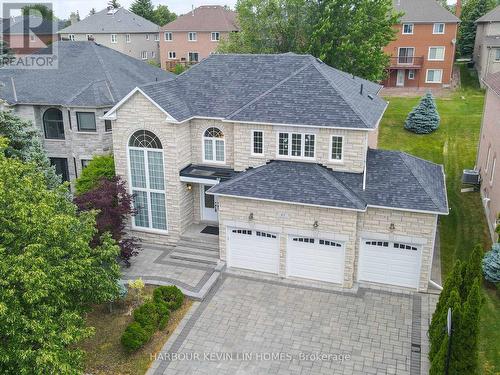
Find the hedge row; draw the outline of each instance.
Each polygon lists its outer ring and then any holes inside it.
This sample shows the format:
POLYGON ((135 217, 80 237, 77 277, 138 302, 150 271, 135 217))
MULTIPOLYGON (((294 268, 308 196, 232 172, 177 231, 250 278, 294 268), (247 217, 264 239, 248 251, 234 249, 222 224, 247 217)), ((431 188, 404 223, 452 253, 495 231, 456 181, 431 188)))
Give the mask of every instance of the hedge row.
POLYGON ((147 301, 133 311, 134 321, 127 326, 121 338, 121 343, 127 351, 132 352, 139 349, 150 340, 152 336, 158 329, 162 330, 167 326, 171 312, 181 307, 184 300, 184 294, 175 286, 160 286, 154 290, 152 299, 147 301))

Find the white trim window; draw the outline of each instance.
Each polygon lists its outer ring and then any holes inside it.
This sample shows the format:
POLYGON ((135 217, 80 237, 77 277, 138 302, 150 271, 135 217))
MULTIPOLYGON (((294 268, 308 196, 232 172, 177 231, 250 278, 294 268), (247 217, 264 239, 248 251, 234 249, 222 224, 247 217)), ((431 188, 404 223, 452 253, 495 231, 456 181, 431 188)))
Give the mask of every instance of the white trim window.
POLYGON ((500 48, 496 48, 495 50, 494 61, 496 62, 500 62, 500 48))
POLYGON ((168 59, 176 59, 176 52, 174 51, 169 51, 168 54, 168 59))
POLYGON ((331 139, 330 148, 330 161, 338 162, 342 162, 343 161, 344 141, 344 137, 342 136, 332 135, 331 139))
POLYGON ((492 186, 494 181, 495 172, 496 166, 496 156, 493 160, 491 171, 490 180, 490 186, 492 186))
POLYGON ((444 34, 445 32, 445 23, 434 23, 433 26, 433 34, 444 34))
POLYGON ((278 132, 278 148, 277 153, 279 157, 303 158, 308 159, 315 159, 315 134, 296 133, 278 132))
POLYGON ((171 32, 164 32, 164 40, 167 41, 173 41, 173 33, 171 32))
POLYGON ((428 69, 426 73, 426 83, 441 83, 442 81, 442 76, 443 70, 441 69, 428 69))
POLYGON ((413 33, 414 28, 414 24, 412 23, 404 23, 402 27, 402 34, 407 35, 412 35, 413 33))
POLYGON ((155 34, 154 36, 154 40, 157 42, 159 42, 160 38, 159 34, 155 34))
POLYGON ((71 41, 75 41, 75 35, 73 34, 69 34, 68 37, 69 40, 71 41))
POLYGON ((428 56, 428 60, 431 61, 444 61, 445 57, 445 47, 441 46, 437 46, 439 47, 429 47, 428 56))
POLYGON ((154 59, 156 56, 155 51, 151 51, 150 55, 152 56, 150 57, 154 59))
POLYGON ((210 127, 204 132, 203 137, 203 161, 206 162, 225 163, 225 141, 223 132, 219 129, 214 127, 210 127))
POLYGON ((127 34, 125 35, 126 43, 131 43, 131 35, 129 34, 127 34))
POLYGON ((218 42, 220 39, 220 33, 218 32, 211 32, 211 41, 214 42, 218 42))
POLYGON ((196 62, 196 64, 199 60, 199 53, 197 52, 189 52, 188 55, 188 61, 191 62, 196 62))
POLYGON ((263 131, 261 130, 255 130, 253 131, 252 132, 252 155, 259 155, 259 156, 264 154, 264 140, 263 131))
POLYGON ((197 41, 197 33, 195 32, 188 32, 188 41, 194 42, 197 41))
POLYGON ((409 70, 408 71, 408 79, 410 80, 414 80, 415 78, 415 70, 411 69, 409 70))
POLYGON ((150 35, 148 34, 146 34, 145 38, 146 36, 146 40, 150 40, 150 35))
POLYGON ((143 60, 147 60, 148 56, 148 55, 147 51, 141 51, 141 59, 143 60))
POLYGON ((116 44, 117 42, 117 34, 111 34, 111 43, 116 44))
POLYGON ((95 39, 94 38, 93 34, 86 34, 87 41, 91 41, 95 39))
POLYGON ((163 157, 163 149, 160 141, 156 135, 146 130, 141 130, 134 133, 131 137, 128 146, 129 160, 130 188, 133 195, 133 204, 137 212, 133 217, 133 221, 134 227, 164 232, 168 230, 167 223, 166 196, 163 157))

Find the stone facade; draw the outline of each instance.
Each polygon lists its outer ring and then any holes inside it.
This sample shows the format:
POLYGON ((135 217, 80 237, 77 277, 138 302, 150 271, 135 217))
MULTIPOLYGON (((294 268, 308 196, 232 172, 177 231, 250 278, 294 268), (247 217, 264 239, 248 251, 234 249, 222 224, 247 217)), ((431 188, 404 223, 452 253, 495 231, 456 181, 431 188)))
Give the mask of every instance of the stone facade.
POLYGON ((69 177, 71 182, 80 175, 82 170, 82 161, 90 160, 95 155, 109 154, 112 153, 112 133, 105 131, 105 121, 100 119, 109 108, 70 108, 59 106, 17 105, 13 107, 14 113, 25 120, 31 121, 33 125, 39 132, 45 149, 49 158, 67 158, 69 177), (56 108, 62 111, 64 126, 65 139, 46 139, 43 124, 43 116, 46 110, 52 108, 56 108), (95 113, 96 121, 96 132, 82 132, 78 131, 76 112, 90 112, 95 113))
MULTIPOLYGON (((367 146, 376 146, 376 132, 331 129, 307 128, 231 123, 218 120, 195 119, 182 124, 168 123, 166 115, 140 93, 136 93, 118 109, 114 123, 113 146, 117 173, 127 179, 129 172, 127 143, 134 131, 146 129, 156 134, 162 143, 164 155, 164 169, 166 184, 168 232, 129 229, 136 235, 150 242, 174 245, 191 224, 201 223, 200 206, 201 185, 181 182, 179 172, 189 164, 204 164, 202 151, 204 131, 210 127, 218 127, 225 135, 225 162, 215 164, 241 171, 251 166, 257 166, 276 158, 277 133, 281 131, 294 132, 304 132, 316 134, 316 158, 312 162, 324 164, 333 169, 344 171, 363 172, 367 146), (344 163, 334 163, 329 160, 331 135, 340 135, 344 137, 344 163), (252 130, 262 130, 264 135, 264 156, 251 155, 252 130)), ((249 227, 280 234, 280 276, 286 276, 286 245, 288 235, 312 236, 344 242, 345 246, 345 271, 342 286, 349 288, 356 282, 358 253, 361 239, 382 239, 392 241, 402 241, 420 246, 422 251, 420 290, 426 290, 432 261, 437 215, 368 207, 366 212, 225 197, 219 197, 220 259, 226 260, 226 227, 249 227), (312 228, 315 221, 320 225, 317 229, 312 228), (249 221, 250 212, 255 219, 249 221)))

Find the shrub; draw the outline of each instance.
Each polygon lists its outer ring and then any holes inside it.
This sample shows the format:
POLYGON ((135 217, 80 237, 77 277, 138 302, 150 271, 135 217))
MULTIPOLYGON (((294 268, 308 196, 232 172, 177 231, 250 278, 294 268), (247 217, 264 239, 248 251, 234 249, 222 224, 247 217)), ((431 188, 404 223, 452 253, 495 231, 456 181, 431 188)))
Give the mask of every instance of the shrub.
POLYGON ((158 323, 158 327, 160 330, 164 330, 168 323, 170 316, 170 311, 167 304, 165 302, 161 301, 156 301, 155 304, 158 314, 160 318, 158 323))
POLYGON ((487 280, 493 283, 500 283, 500 243, 495 243, 490 251, 486 253, 483 259, 482 263, 482 267, 483 273, 486 279, 487 280))
POLYGON ((428 134, 438 129, 440 123, 440 119, 433 96, 429 91, 421 100, 419 104, 411 111, 406 120, 404 125, 405 129, 418 134, 428 134))
POLYGON ((184 296, 181 290, 175 286, 161 286, 156 288, 153 293, 153 297, 155 301, 164 301, 167 305, 170 310, 176 310, 181 307, 184 300, 184 296))
POLYGON ((115 176, 115 170, 114 159, 112 155, 103 155, 101 156, 94 156, 88 165, 84 168, 80 177, 75 181, 75 188, 77 195, 80 195, 90 191, 97 187, 102 179, 112 180, 115 176))
POLYGON ((146 330, 137 322, 133 322, 128 325, 123 334, 121 338, 121 342, 127 351, 132 352, 137 350, 142 347, 145 343, 149 341, 153 333, 150 333, 146 330))
POLYGON ((148 327, 152 327, 154 332, 158 326, 160 318, 156 304, 152 301, 148 301, 143 304, 134 310, 133 316, 135 321, 145 328, 148 327))

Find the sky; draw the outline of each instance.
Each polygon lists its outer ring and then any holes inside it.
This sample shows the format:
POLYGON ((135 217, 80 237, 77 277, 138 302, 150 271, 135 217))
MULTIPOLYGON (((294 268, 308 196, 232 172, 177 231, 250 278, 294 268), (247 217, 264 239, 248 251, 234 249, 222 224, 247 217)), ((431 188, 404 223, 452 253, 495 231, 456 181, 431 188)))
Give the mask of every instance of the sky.
MULTIPOLYGON (((55 15, 60 18, 69 18, 70 13, 78 10, 81 18, 85 18, 93 7, 98 11, 103 9, 107 6, 108 0, 27 0, 23 1, 17 0, 10 0, 9 3, 43 2, 52 3, 55 15)), ((170 10, 175 12, 177 14, 183 14, 189 12, 192 8, 192 6, 209 5, 228 5, 234 8, 237 0, 152 0, 154 5, 163 4, 168 6, 170 10)), ((129 8, 133 0, 118 0, 122 7, 129 8)), ((8 1, 0 0, 0 4, 8 1)))

